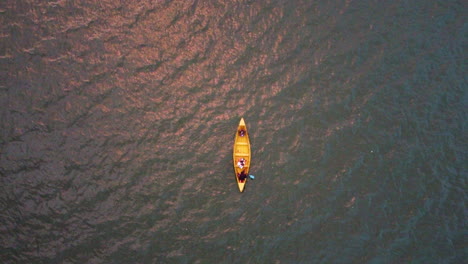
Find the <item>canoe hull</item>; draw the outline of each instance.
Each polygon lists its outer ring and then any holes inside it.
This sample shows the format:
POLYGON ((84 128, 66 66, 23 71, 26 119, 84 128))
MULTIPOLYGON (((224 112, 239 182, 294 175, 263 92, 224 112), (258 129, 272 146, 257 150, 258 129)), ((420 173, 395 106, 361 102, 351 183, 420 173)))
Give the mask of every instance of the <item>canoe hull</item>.
POLYGON ((251 158, 250 143, 248 131, 245 122, 243 118, 241 118, 237 129, 234 143, 233 154, 233 162, 236 180, 239 188, 239 191, 243 193, 248 176, 245 180, 241 181, 238 176, 243 170, 246 175, 248 175, 250 167, 251 162, 251 158), (244 159, 244 165, 242 168, 237 165, 241 159, 244 159))

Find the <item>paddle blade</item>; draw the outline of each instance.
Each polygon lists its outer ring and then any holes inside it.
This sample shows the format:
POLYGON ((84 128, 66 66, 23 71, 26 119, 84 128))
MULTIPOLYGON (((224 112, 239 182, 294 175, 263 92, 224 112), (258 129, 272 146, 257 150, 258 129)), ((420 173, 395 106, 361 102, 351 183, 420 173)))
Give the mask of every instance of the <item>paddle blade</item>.
POLYGON ((252 180, 256 179, 255 178, 255 176, 253 175, 249 175, 249 178, 252 180))

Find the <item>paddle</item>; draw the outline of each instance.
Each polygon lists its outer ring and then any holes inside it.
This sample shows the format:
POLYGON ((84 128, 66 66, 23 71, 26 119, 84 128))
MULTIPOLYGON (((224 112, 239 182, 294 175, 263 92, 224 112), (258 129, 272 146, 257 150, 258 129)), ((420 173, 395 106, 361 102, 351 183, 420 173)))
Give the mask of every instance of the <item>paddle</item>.
POLYGON ((249 175, 249 178, 252 180, 256 179, 255 178, 255 176, 253 175, 249 175))

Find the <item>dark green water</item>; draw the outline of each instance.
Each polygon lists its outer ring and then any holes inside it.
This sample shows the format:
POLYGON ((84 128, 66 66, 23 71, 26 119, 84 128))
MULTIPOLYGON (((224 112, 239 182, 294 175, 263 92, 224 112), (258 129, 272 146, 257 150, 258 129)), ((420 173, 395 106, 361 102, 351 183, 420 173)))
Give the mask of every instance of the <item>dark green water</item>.
POLYGON ((463 263, 467 258, 467 77, 467 3, 463 1, 144 1, 1 1, 0 5, 0 263, 463 263), (232 168, 232 141, 240 118, 244 116, 251 136, 253 181, 247 183, 245 193, 239 193, 232 168))

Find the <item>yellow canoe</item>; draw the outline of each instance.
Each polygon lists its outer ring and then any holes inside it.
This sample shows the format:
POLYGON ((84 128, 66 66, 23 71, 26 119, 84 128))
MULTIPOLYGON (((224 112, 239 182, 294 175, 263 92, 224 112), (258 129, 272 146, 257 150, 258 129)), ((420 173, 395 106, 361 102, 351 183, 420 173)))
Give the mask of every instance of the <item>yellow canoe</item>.
POLYGON ((243 118, 241 118, 236 133, 233 152, 233 162, 236 179, 240 192, 243 192, 249 173, 250 166, 251 162, 251 157, 249 136, 246 125, 243 118), (242 171, 246 176, 244 180, 239 179, 242 171))

